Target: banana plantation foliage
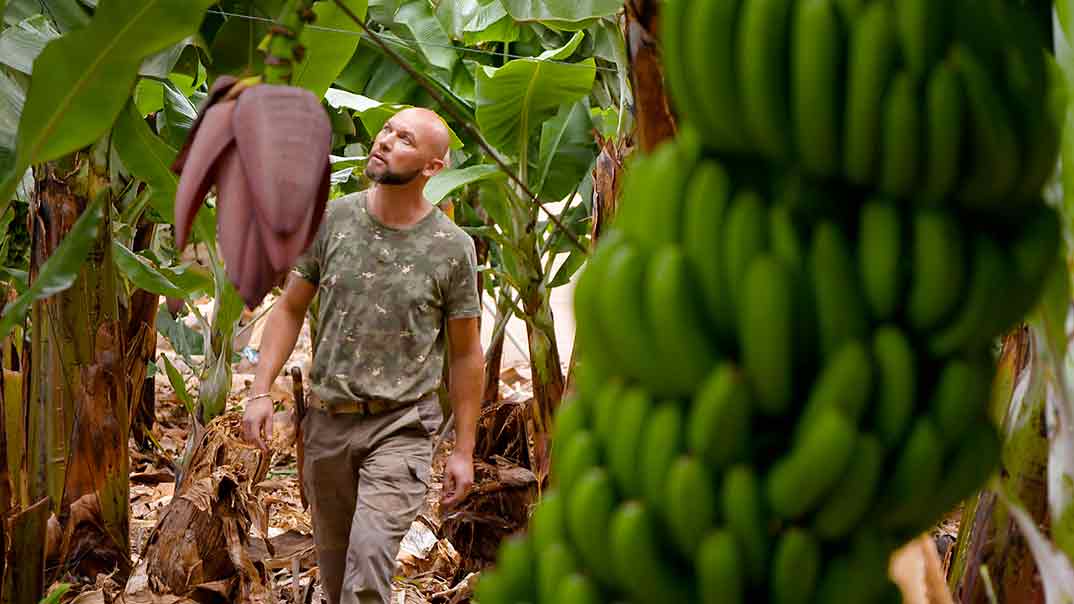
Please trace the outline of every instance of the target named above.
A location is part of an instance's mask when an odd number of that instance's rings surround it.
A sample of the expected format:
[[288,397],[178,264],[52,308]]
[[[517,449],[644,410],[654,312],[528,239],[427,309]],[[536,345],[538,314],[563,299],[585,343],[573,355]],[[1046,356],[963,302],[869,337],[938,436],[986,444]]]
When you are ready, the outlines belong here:
[[[521,448],[488,436],[482,455],[546,477],[551,416],[563,393],[567,367],[558,350],[550,291],[568,283],[584,261],[597,140],[626,140],[633,127],[619,3],[440,2],[107,0],[11,0],[0,4],[0,157],[3,278],[8,301],[0,321],[3,350],[3,427],[0,451],[3,602],[37,603],[53,588],[51,599],[70,598],[105,576],[131,601],[271,601],[280,596],[256,550],[268,527],[260,484],[275,461],[294,464],[283,450],[273,460],[239,442],[233,406],[235,369],[256,358],[256,349],[237,347],[274,298],[271,293],[316,231],[324,203],[368,186],[362,174],[372,135],[401,107],[428,106],[445,117],[452,131],[451,168],[430,182],[425,194],[471,233],[481,253],[482,288],[495,323],[489,353],[498,360],[509,318],[526,324],[535,402],[507,407],[482,430],[492,436],[509,423]],[[501,511],[475,495],[471,517],[443,530],[483,534],[465,553],[475,570],[490,560],[500,537],[524,522],[531,482],[515,481],[515,511]],[[149,536],[131,539],[131,462],[148,456],[171,477],[174,495]],[[154,429],[157,383],[183,405],[187,428],[181,449],[170,456]],[[289,84],[289,111],[309,117],[289,129],[267,84]],[[483,523],[513,513],[512,521],[486,533]],[[491,405],[497,405],[498,364],[493,373]],[[308,181],[287,190],[297,172]]]
[[[423,190],[475,242],[487,340],[473,492],[457,509],[441,510],[431,496],[400,549],[396,595],[412,602],[546,603],[653,602],[1006,602],[1052,604],[1074,601],[1074,378],[1070,370],[1072,135],[1074,4],[1035,0],[0,0],[0,282],[6,298],[0,321],[0,602],[309,602],[319,597],[319,570],[298,471],[310,352],[300,351],[274,388],[277,437],[266,451],[241,441],[241,412],[266,315],[334,200],[371,186],[364,170],[374,137],[395,113],[410,106],[434,109],[451,130],[447,166]],[[928,600],[891,576],[892,551],[937,531],[951,537],[933,557]],[[576,282],[569,358],[553,312],[552,292]],[[512,318],[524,325],[526,366],[500,367]],[[437,436],[437,473],[453,436],[450,418]],[[305,346],[320,329],[311,311]]]

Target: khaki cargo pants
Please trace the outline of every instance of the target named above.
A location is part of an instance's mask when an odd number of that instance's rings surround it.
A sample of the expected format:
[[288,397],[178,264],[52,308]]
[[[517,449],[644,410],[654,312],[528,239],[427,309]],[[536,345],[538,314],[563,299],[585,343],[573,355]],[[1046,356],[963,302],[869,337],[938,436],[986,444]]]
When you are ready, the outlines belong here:
[[432,437],[443,419],[437,398],[414,405],[376,415],[334,414],[311,408],[303,420],[304,448],[303,480],[310,503],[323,591],[331,604],[389,604],[398,546],[422,507],[428,486],[432,454]]

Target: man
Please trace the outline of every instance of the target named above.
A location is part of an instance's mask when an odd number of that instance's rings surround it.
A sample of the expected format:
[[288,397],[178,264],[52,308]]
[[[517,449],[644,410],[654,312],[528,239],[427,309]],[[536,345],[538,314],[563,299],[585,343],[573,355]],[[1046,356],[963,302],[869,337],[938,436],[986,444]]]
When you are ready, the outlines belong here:
[[450,507],[462,500],[473,481],[472,457],[484,375],[478,323],[480,314],[474,245],[467,235],[422,196],[426,181],[444,167],[450,138],[444,122],[432,111],[416,108],[399,111],[376,136],[365,173],[375,184],[368,190],[331,202],[315,241],[298,263],[267,322],[252,394],[246,403],[243,426],[245,440],[262,446],[271,437],[273,402],[266,394],[295,345],[308,305],[319,292],[318,329],[314,343],[310,408],[303,422],[304,444],[303,482],[310,503],[323,588],[331,604],[388,604],[395,557],[401,540],[421,508],[428,487],[433,435],[442,420],[437,393],[443,370],[446,325],[456,440],[445,467],[443,505]]

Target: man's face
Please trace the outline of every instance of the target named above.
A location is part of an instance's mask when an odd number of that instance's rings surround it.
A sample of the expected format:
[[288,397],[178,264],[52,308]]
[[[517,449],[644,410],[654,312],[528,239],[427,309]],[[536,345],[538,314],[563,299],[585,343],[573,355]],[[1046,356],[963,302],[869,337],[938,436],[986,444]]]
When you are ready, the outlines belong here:
[[422,131],[406,113],[401,112],[392,117],[375,137],[365,171],[366,176],[375,182],[387,185],[406,185],[423,174],[429,159],[426,141],[421,140]]

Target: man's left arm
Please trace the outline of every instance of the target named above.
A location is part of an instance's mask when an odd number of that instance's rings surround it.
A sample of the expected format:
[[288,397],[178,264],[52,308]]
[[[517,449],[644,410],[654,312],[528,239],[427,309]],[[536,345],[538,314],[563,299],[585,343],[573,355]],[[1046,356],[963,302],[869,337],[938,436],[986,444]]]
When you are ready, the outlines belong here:
[[475,317],[448,319],[450,392],[455,420],[455,439],[454,450],[446,462],[443,504],[449,507],[456,505],[464,499],[474,481],[473,456],[476,440],[476,428],[481,405],[481,398],[484,387],[484,357],[480,341],[479,318]]

